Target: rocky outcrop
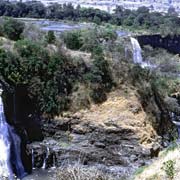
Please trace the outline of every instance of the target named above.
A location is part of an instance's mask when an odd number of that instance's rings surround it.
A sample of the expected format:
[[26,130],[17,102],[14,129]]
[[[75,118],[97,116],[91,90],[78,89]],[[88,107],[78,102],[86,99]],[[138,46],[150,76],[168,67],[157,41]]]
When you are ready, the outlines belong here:
[[10,90],[6,88],[4,88],[3,96],[5,112],[6,118],[8,123],[15,128],[17,134],[20,136],[21,140],[21,158],[26,172],[31,173],[32,169],[32,165],[31,156],[30,152],[28,155],[27,151],[26,144],[31,142],[34,141],[41,141],[43,140],[43,136],[40,125],[40,117],[37,112],[36,112],[34,103],[32,101],[28,96],[27,87],[23,86],[18,86]]
[[[171,132],[174,127],[168,119],[168,111],[164,102],[158,95],[152,87],[143,87],[141,84],[141,91],[125,87],[120,90],[110,93],[109,97],[106,102],[105,102],[100,105],[93,105],[90,109],[80,111],[74,114],[64,114],[64,116],[55,118],[56,119],[42,121],[42,131],[45,138],[42,142],[35,142],[28,145],[28,151],[32,158],[32,164],[34,168],[40,168],[57,167],[73,165],[78,163],[85,166],[94,166],[98,169],[116,174],[124,175],[129,177],[137,168],[150,163],[153,157],[157,157],[162,147],[168,145],[172,135]],[[134,87],[138,87],[137,83]]]
[[[69,120],[70,127],[71,131],[67,131],[57,130],[57,126],[60,129],[67,125],[67,118],[64,122],[62,118],[61,120],[59,120],[48,122],[49,126],[44,122],[44,133],[48,136],[43,142],[39,143],[34,143],[29,146],[29,152],[33,151],[34,167],[37,168],[46,167],[46,168],[55,166],[57,167],[79,163],[83,165],[92,166],[96,166],[102,168],[107,171],[116,171],[113,173],[118,173],[124,175],[132,174],[133,171],[138,167],[146,164],[147,162],[153,154],[151,150],[143,148],[139,144],[139,139],[134,132],[130,129],[122,128],[117,126],[111,125],[106,128],[102,127],[98,127],[91,123],[87,124],[70,124],[71,120]],[[47,125],[49,130],[47,132]],[[51,133],[48,135],[49,131]],[[53,138],[48,138],[51,136]]]
[[168,35],[165,37],[163,37],[159,34],[155,35],[145,35],[139,36],[137,37],[138,41],[139,42],[141,46],[148,45],[152,46],[154,48],[163,48],[167,50],[171,53],[178,54],[180,53],[180,36],[178,35],[173,35],[175,36]]

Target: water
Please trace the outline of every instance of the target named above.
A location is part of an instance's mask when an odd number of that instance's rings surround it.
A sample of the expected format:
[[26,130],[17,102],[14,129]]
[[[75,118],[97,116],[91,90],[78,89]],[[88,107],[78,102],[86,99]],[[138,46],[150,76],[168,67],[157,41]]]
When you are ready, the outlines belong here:
[[142,50],[138,41],[138,40],[132,37],[130,38],[133,49],[133,60],[134,64],[138,64],[143,68],[148,68],[150,69],[158,67],[156,66],[158,65],[152,64],[149,62],[147,62],[143,61],[142,52]]
[[15,172],[18,177],[21,178],[25,176],[26,174],[22,163],[21,156],[21,141],[19,137],[16,133],[14,128],[7,123],[6,120],[4,113],[4,110],[2,98],[0,95],[0,177],[8,177],[9,180],[12,180],[13,178],[13,172]]
[[142,52],[139,42],[134,38],[132,37],[130,38],[133,49],[133,62],[136,64],[142,64],[143,63]]
[[46,31],[50,31],[50,30],[55,32],[57,33],[61,33],[65,31],[69,31],[77,29],[85,29],[89,27],[91,27],[93,26],[89,23],[76,23],[78,24],[72,23],[67,23],[59,21],[43,20],[37,20],[25,18],[26,19],[20,19],[25,22],[29,22],[31,23],[39,26],[41,30]]
[[33,148],[31,152],[32,156],[32,169],[36,169],[34,167],[34,150]]
[[56,156],[57,155],[53,154],[53,164],[52,169],[55,169],[56,167]]
[[57,23],[57,24],[50,25],[43,27],[40,28],[45,31],[50,31],[51,30],[52,31],[61,32],[73,30],[78,29],[84,28],[84,26],[82,25],[73,25],[61,23]]
[[56,170],[54,169],[42,170],[44,169],[36,169],[38,170],[34,170],[32,174],[27,176],[22,179],[25,180],[56,180],[55,176],[56,172]]
[[49,147],[46,147],[46,158],[45,156],[43,164],[42,169],[46,169],[47,165],[46,167],[47,162],[50,152],[50,151]]
[[119,37],[128,36],[129,33],[124,31],[118,30],[116,32]]
[[176,126],[178,131],[177,130],[178,134],[178,142],[180,139],[180,121],[178,121],[179,117],[177,116],[176,115],[174,112],[171,112],[170,115],[171,120],[175,126]]

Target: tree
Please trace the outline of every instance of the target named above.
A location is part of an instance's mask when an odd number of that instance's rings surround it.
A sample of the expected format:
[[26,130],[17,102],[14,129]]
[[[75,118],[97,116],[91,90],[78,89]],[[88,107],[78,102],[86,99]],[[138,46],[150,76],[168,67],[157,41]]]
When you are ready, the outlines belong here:
[[21,39],[21,35],[24,29],[25,25],[24,23],[15,19],[11,18],[6,18],[3,23],[3,34],[8,38],[12,40],[18,41],[17,40]]
[[76,50],[80,49],[82,47],[81,32],[79,30],[75,30],[71,32],[67,32],[63,34],[63,39],[67,47],[67,48],[71,49]]
[[46,39],[47,43],[51,44],[55,43],[56,39],[56,38],[53,31],[48,31],[47,36],[46,34]]

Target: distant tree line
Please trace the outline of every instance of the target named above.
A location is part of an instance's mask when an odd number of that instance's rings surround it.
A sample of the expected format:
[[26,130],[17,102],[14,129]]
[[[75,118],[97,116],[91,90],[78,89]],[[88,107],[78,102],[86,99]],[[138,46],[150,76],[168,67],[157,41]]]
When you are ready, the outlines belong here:
[[150,12],[148,8],[144,7],[140,7],[137,11],[125,9],[118,5],[112,14],[98,9],[88,8],[83,8],[79,6],[75,7],[70,3],[61,5],[56,3],[46,7],[40,2],[33,1],[29,2],[11,2],[0,0],[0,16],[24,17],[37,18],[45,18],[59,20],[87,21],[94,22],[98,24],[105,23],[110,23],[116,25],[120,25],[135,28],[140,28],[149,29],[156,32],[159,30],[162,32],[167,34],[172,33],[177,34],[179,33],[180,19],[177,14],[173,9],[169,9],[168,13],[164,15],[160,13],[156,12]]

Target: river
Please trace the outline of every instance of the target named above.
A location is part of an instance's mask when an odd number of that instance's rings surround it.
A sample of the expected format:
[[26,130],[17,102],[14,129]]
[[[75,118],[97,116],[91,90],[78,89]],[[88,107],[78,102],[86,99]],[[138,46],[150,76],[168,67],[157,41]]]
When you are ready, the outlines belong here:
[[[61,21],[56,21],[44,19],[40,19],[26,18],[17,18],[19,19],[26,23],[30,23],[38,26],[41,30],[46,31],[53,31],[57,33],[58,34],[62,33],[62,32],[75,30],[82,29],[89,29],[95,26],[95,24],[94,23],[90,23],[82,22],[82,23]],[[125,32],[127,31],[117,29],[116,32],[119,37],[126,36],[130,35],[129,34],[129,32]]]

